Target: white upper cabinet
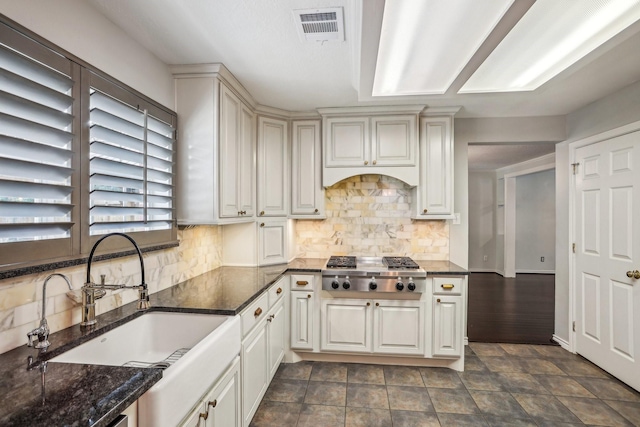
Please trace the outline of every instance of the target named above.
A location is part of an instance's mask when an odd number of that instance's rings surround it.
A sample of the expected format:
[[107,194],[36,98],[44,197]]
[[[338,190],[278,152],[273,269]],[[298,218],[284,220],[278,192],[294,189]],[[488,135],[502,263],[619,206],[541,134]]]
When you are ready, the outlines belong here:
[[422,106],[404,107],[327,108],[317,110],[323,115],[323,144],[324,150],[323,173],[323,186],[330,186],[341,180],[351,176],[363,174],[379,174],[393,176],[413,186],[417,185],[419,176],[418,163],[418,113],[422,110]]
[[288,137],[287,133],[288,123],[284,120],[275,119],[261,116],[258,120],[258,216],[286,216],[288,212],[289,188],[289,170]]
[[293,122],[292,129],[291,194],[291,218],[324,218],[324,189],[321,182],[321,160],[320,120],[302,120]]
[[383,116],[371,118],[372,143],[371,162],[373,166],[417,166],[417,115],[400,115],[398,116]]
[[453,133],[453,113],[447,115],[422,117],[420,121],[420,182],[413,192],[413,219],[452,219],[454,215],[453,205],[454,191],[453,179],[454,175],[454,161],[453,152],[454,148]]
[[177,198],[177,218],[179,224],[224,224],[253,221],[255,217],[256,195],[256,120],[249,103],[250,96],[221,64],[212,65],[182,66],[172,67],[176,88],[176,108],[180,122],[178,129],[177,160],[178,177],[176,190]]
[[220,217],[232,218],[245,217],[253,217],[255,210],[255,119],[253,113],[240,100],[236,95],[223,85],[221,85],[220,136],[220,160],[219,165],[220,177]]

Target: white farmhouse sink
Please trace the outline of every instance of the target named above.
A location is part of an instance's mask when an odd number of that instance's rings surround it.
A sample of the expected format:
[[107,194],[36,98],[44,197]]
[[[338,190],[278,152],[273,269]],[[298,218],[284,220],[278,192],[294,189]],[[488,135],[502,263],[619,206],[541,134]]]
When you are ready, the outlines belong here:
[[170,364],[163,372],[163,378],[144,394],[138,401],[138,426],[176,426],[240,352],[241,330],[239,317],[184,313],[150,312],[64,353],[52,359],[52,362],[91,364],[120,366],[152,366]]

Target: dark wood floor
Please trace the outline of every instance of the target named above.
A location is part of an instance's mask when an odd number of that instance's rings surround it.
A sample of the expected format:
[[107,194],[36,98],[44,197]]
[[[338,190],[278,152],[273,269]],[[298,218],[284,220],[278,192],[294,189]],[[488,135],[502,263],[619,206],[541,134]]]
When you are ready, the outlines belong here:
[[472,273],[469,278],[468,297],[468,333],[469,341],[480,342],[542,344],[555,344],[551,340],[554,329],[554,307],[555,275],[547,274],[517,274],[517,278],[505,278],[495,273]]

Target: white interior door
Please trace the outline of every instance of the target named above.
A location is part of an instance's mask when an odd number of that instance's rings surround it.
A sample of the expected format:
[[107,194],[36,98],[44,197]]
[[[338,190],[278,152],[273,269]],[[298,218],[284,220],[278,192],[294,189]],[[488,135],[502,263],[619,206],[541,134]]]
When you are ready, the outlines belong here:
[[640,268],[640,174],[638,165],[640,161],[640,132],[635,132],[605,141],[576,149],[576,160],[579,164],[575,182],[576,254],[575,286],[576,292],[576,346],[577,352],[633,387],[640,391],[640,280],[626,275]]

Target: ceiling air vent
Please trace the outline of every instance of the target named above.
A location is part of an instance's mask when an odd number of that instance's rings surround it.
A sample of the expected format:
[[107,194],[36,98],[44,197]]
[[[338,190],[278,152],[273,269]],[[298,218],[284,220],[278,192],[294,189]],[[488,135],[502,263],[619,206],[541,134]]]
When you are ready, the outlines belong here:
[[302,41],[344,41],[343,11],[340,6],[335,8],[296,10],[293,11],[297,29]]

